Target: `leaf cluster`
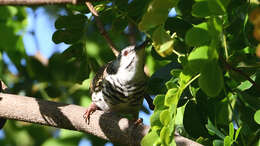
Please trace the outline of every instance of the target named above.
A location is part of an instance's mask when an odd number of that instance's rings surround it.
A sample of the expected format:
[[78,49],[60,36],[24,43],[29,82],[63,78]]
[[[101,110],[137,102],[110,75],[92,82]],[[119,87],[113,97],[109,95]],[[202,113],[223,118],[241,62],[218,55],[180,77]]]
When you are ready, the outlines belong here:
[[[141,144],[145,146],[152,145],[176,145],[174,138],[175,132],[205,145],[225,146],[238,145],[259,145],[259,102],[259,89],[260,81],[259,58],[257,52],[258,39],[255,33],[259,31],[256,19],[249,19],[250,14],[259,4],[255,1],[251,2],[246,0],[151,0],[144,1],[136,0],[129,1],[116,0],[109,1],[97,1],[93,2],[95,8],[99,13],[102,22],[111,39],[119,49],[130,44],[128,40],[134,38],[137,43],[142,42],[145,36],[151,40],[152,46],[147,47],[146,54],[146,63],[151,77],[149,81],[149,93],[155,96],[154,102],[155,108],[154,112],[150,118],[151,130],[143,139]],[[55,25],[56,31],[52,37],[53,42],[57,44],[64,43],[70,46],[62,53],[54,53],[45,64],[35,56],[28,56],[22,40],[27,22],[27,14],[24,7],[0,7],[0,58],[0,78],[10,86],[11,92],[35,97],[87,106],[91,101],[89,95],[89,83],[100,67],[114,58],[113,54],[96,26],[93,17],[85,5],[68,5],[62,9],[66,15],[59,16],[56,20]],[[37,127],[19,122],[9,122],[4,130],[6,138],[0,141],[1,145],[77,145],[82,138],[88,138],[93,145],[103,145],[107,143],[91,136],[64,130],[59,131],[43,127]],[[18,74],[11,73],[7,61],[2,59],[4,55],[8,56],[17,70]],[[173,7],[176,12],[176,17],[169,17],[169,13]],[[255,13],[253,18],[258,18],[259,13]],[[19,139],[23,139],[23,144],[20,143]],[[52,138],[54,134],[57,138]]]

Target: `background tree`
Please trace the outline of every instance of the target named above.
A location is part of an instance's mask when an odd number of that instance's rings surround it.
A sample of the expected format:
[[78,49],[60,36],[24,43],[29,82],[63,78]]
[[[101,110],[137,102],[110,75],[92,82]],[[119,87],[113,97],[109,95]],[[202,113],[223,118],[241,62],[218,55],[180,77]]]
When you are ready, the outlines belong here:
[[[150,119],[151,130],[142,141],[142,145],[175,145],[173,138],[175,129],[182,135],[205,145],[259,145],[260,106],[259,53],[258,41],[260,16],[258,1],[236,0],[149,0],[145,1],[135,0],[124,1],[120,0],[112,0],[110,1],[94,1],[93,5],[99,14],[99,18],[112,41],[117,48],[123,48],[127,45],[141,43],[147,36],[153,44],[146,49],[147,57],[147,72],[151,77],[149,81],[149,93],[156,96],[154,100],[155,108],[154,112]],[[51,36],[55,44],[64,43],[69,46],[63,52],[52,54],[49,59],[44,59],[40,53],[30,57],[26,52],[23,41],[23,36],[27,19],[27,13],[24,7],[18,7],[4,6],[0,7],[0,44],[1,58],[5,53],[17,69],[17,74],[13,74],[7,66],[7,60],[0,60],[0,78],[6,82],[10,89],[11,93],[37,97],[44,99],[87,106],[90,102],[88,86],[98,68],[114,58],[108,43],[100,33],[100,28],[95,24],[95,20],[86,5],[69,5],[52,8],[45,8],[46,12],[53,16],[58,13],[63,15],[57,17],[55,23],[56,32]],[[83,138],[87,138],[94,145],[103,145],[107,142],[82,133],[37,126],[21,122],[9,121],[4,129],[4,138],[0,140],[0,145],[77,145]],[[173,17],[168,13],[171,8],[175,8],[177,15]],[[142,110],[148,113],[146,105]],[[32,10],[36,10],[40,7],[32,7]]]

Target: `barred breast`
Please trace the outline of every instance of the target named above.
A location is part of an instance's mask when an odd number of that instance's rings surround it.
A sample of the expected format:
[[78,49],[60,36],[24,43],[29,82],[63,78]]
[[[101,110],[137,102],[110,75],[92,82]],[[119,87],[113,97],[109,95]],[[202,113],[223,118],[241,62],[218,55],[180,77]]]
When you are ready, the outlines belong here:
[[138,116],[138,112],[140,109],[142,105],[147,86],[146,84],[146,80],[147,79],[143,78],[137,81],[136,78],[134,83],[130,82],[120,82],[120,79],[115,76],[111,76],[103,79],[102,84],[102,90],[92,95],[92,101],[96,103],[96,104],[100,109],[104,111],[115,112],[120,111],[120,113],[130,113],[134,114]]

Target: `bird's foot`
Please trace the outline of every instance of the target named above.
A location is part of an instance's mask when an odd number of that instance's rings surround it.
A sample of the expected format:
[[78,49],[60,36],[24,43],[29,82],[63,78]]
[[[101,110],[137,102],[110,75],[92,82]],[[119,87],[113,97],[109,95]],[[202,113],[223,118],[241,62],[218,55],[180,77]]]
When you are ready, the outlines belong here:
[[91,103],[91,105],[87,108],[85,113],[84,113],[83,117],[88,124],[89,124],[89,121],[90,115],[98,109],[97,105],[95,103]]
[[138,118],[138,119],[134,121],[134,125],[137,126],[143,123],[143,119],[142,118]]

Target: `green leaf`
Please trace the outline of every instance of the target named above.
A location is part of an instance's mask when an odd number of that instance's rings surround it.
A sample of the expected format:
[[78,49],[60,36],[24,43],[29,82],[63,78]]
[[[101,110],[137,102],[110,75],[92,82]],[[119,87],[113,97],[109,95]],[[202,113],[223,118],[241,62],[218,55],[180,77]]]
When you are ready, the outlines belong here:
[[86,14],[90,12],[89,9],[85,6],[87,5],[82,4],[84,5],[76,4],[78,5],[72,4],[67,4],[66,6],[69,10],[74,11],[76,11],[81,12]]
[[154,31],[152,35],[152,39],[154,43],[154,46],[156,51],[160,56],[165,57],[171,54],[173,49],[173,42],[174,44],[173,38],[172,40],[169,34],[168,34],[162,26],[158,26],[160,27],[157,27],[155,31]]
[[[223,28],[222,24],[223,26],[223,20],[218,18],[219,17],[212,17],[208,20],[207,24],[208,28],[207,26],[209,32],[211,36],[212,39],[213,37],[214,41],[220,41],[219,38],[222,32],[222,26]],[[211,47],[215,47],[217,46],[213,46]]]
[[224,146],[224,142],[221,140],[216,139],[218,140],[213,140],[213,146]]
[[155,106],[155,112],[157,110],[161,110],[165,108],[164,104],[165,96],[166,95],[162,95],[161,94],[157,95],[154,99],[153,103]]
[[184,38],[187,31],[191,28],[192,28],[192,25],[187,21],[185,21],[185,20],[178,17],[174,17],[172,18],[168,18],[165,24],[165,28],[166,30],[170,30],[172,32],[176,32],[177,36],[183,38]]
[[192,7],[192,15],[196,17],[206,17],[211,15],[208,5],[208,1],[199,1],[201,2],[196,2]]
[[147,11],[142,18],[142,19],[138,26],[141,31],[147,31],[152,28],[161,24],[165,23],[166,19],[167,19],[170,8],[171,8],[178,4],[178,0],[162,0],[164,1],[158,0],[152,0],[149,5],[147,9]]
[[76,137],[77,138],[73,137],[71,138],[66,138],[58,139],[50,138],[43,143],[42,146],[68,146],[77,145],[80,139]]
[[94,58],[98,56],[99,56],[100,50],[100,49],[97,43],[88,41],[86,43],[86,51],[88,55]]
[[[148,90],[149,94],[159,94],[166,93],[167,91],[166,86],[164,85],[168,84],[170,86],[174,86],[175,83],[171,83],[174,81],[170,79],[172,78],[171,71],[172,69],[176,69],[181,68],[181,65],[177,63],[171,62],[160,68],[156,70],[157,71],[153,74],[152,75],[148,81]],[[176,79],[178,77],[177,75]],[[167,82],[169,83],[166,83]]]
[[61,129],[60,132],[59,136],[60,134],[60,138],[66,138],[77,137],[81,138],[84,134],[82,132],[69,130],[63,129]]
[[161,139],[163,144],[166,145],[168,145],[172,142],[170,141],[175,141],[173,140],[174,132],[175,121],[176,113],[176,107],[177,106],[173,105],[167,110],[164,110],[162,113],[160,118],[161,120],[164,124],[163,128],[161,129],[160,136]]
[[243,82],[237,87],[237,88],[241,90],[242,91],[244,91],[252,87],[254,85],[252,83],[247,80]]
[[208,5],[210,12],[214,15],[222,15],[226,12],[226,8],[228,5],[230,1],[231,0],[210,0],[208,1]]
[[188,57],[189,65],[190,69],[194,71],[195,72],[199,72],[203,69],[205,65],[207,60],[208,60],[208,53],[209,47],[207,46],[202,46],[198,48],[196,48],[192,51]]
[[255,113],[254,115],[254,119],[256,123],[260,125],[260,109],[258,109]]
[[16,43],[18,40],[19,36],[17,36],[15,31],[13,27],[6,26],[5,24],[1,23],[0,24],[0,28],[1,32],[0,39],[1,40],[0,45],[1,48],[13,49],[14,51],[16,48]]
[[146,135],[144,137],[141,142],[141,146],[147,146],[158,145],[156,144],[160,143],[160,138],[156,131],[153,130]]
[[234,141],[235,140],[236,141],[239,135],[241,128],[242,127],[239,127],[236,132],[235,137]]
[[234,136],[234,127],[232,121],[229,125],[229,134],[230,138],[232,138],[233,140]]
[[12,6],[4,6],[6,7],[2,6],[0,8],[1,19],[7,19],[16,15],[18,11],[16,7]]
[[154,100],[153,103],[155,106],[154,112],[152,116],[150,117],[150,121],[152,129],[159,129],[157,128],[162,126],[162,124],[160,120],[160,115],[162,111],[166,108],[164,105],[164,101],[165,95],[157,95]]
[[[86,61],[84,56],[78,57],[73,56],[73,57],[65,55],[68,53],[63,53],[65,54],[55,54],[49,59],[48,70],[49,70],[51,75],[55,81],[70,81],[75,83],[76,82],[80,82],[80,83],[88,77],[90,72],[89,65]],[[74,47],[70,48],[73,49],[73,48]]]
[[168,90],[165,96],[165,103],[164,104],[169,107],[172,105],[176,105],[176,107],[179,99],[178,95],[179,97],[179,93],[178,88],[173,88],[169,90]]
[[151,129],[155,130],[163,126],[160,120],[160,115],[162,111],[163,110],[157,110],[157,111],[153,113],[150,117],[150,119]]
[[55,25],[56,29],[64,29],[62,28],[69,29],[78,30],[82,30],[84,26],[86,21],[87,21],[87,17],[81,14],[78,14],[76,15],[62,16],[58,17],[57,21],[56,19]]
[[211,39],[211,37],[208,32],[207,23],[203,22],[205,23],[202,23],[193,27],[194,28],[189,29],[187,33],[186,32],[185,41],[186,43],[191,46],[200,46],[209,44],[209,43]]
[[164,126],[160,132],[160,139],[161,139],[163,144],[168,145],[170,141],[170,132],[168,127]]
[[208,96],[213,97],[217,96],[222,90],[224,83],[222,72],[221,68],[219,66],[216,62],[212,61],[210,61],[205,64],[205,65],[201,70],[201,75],[199,78],[199,85],[201,88]]
[[214,134],[213,135],[215,134],[220,138],[224,140],[225,139],[225,135],[215,127],[209,119],[208,120],[208,125],[207,123],[206,127],[210,133]]
[[227,96],[226,98],[222,99],[224,100],[212,102],[213,105],[214,103],[214,107],[217,109],[219,109],[215,116],[216,116],[216,119],[218,119],[217,122],[218,124],[225,125],[229,125],[229,124],[232,120],[232,111],[229,104],[231,104],[231,100],[227,100]]
[[175,140],[172,140],[170,144],[168,145],[171,146],[176,146],[176,144]]
[[230,136],[226,136],[224,140],[224,146],[231,146],[232,144],[232,138]]
[[112,26],[112,30],[116,31],[123,32],[126,27],[127,27],[128,23],[129,22],[125,19],[120,17],[121,18],[117,18],[117,19],[113,21]]
[[186,106],[185,104],[184,106],[177,108],[177,112],[175,122],[176,125],[183,125],[184,113]]
[[53,42],[57,44],[61,43],[62,42],[66,43],[67,44],[71,44],[75,43],[80,40],[83,34],[83,32],[82,31],[70,30],[58,30],[55,32],[54,33],[52,37]]
[[171,116],[169,111],[170,110],[167,109],[163,110],[160,114],[160,120],[163,125],[168,125],[170,120],[171,120]]
[[180,86],[181,90],[184,90],[187,85],[191,79],[193,75],[193,71],[192,73],[188,67],[184,67],[183,71],[180,73],[179,78],[179,82],[178,82]]
[[46,66],[43,65],[39,60],[34,57],[27,57],[26,62],[27,66],[26,64],[26,69],[28,73],[30,76],[31,77],[37,79],[39,81],[50,81],[51,79],[49,72]]
[[170,79],[167,83],[166,81],[165,85],[166,86],[168,90],[172,88],[177,88],[177,84],[178,78],[174,78]]
[[[198,109],[197,104],[193,101],[189,101],[186,106],[185,108],[183,120],[183,124],[185,129],[189,135],[195,138],[198,138],[200,136],[207,136],[207,131],[204,125],[206,124],[206,121],[205,121],[203,116]],[[195,125],[197,126],[194,126]]]

